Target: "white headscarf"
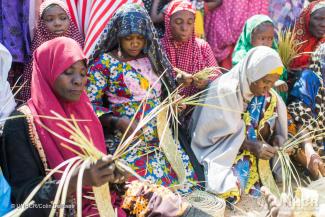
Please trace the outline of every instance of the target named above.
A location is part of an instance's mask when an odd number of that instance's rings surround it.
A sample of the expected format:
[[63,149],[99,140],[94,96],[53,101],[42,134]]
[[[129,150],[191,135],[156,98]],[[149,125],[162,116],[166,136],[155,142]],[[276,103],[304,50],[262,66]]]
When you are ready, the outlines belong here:
[[[230,71],[211,83],[206,97],[203,103],[220,107],[221,109],[209,107],[197,107],[193,113],[190,125],[190,130],[192,137],[191,146],[199,162],[203,164],[206,172],[207,190],[217,194],[224,193],[236,187],[236,178],[233,174],[231,169],[239,150],[245,139],[245,124],[242,118],[242,114],[246,111],[247,105],[254,96],[250,89],[251,84],[265,76],[274,69],[283,66],[280,58],[277,52],[273,49],[264,46],[260,46],[250,50],[245,58]],[[280,113],[277,119],[276,130],[280,134],[286,138],[287,132],[286,114],[285,106],[282,100],[278,97],[277,107]]]
[[14,97],[10,88],[9,82],[7,80],[9,71],[11,67],[12,59],[12,57],[9,51],[0,43],[0,128],[4,123],[5,122],[1,120],[9,116],[11,112],[15,109],[16,104],[14,98]]

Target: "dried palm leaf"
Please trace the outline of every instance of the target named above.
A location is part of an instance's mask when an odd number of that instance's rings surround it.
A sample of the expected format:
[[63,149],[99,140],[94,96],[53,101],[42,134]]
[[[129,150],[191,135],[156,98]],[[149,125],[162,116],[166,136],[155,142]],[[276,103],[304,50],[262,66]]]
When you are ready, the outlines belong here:
[[301,44],[298,44],[295,42],[296,34],[293,30],[287,29],[283,30],[278,32],[278,51],[282,61],[283,65],[288,69],[292,60],[300,55],[299,52],[299,51]]

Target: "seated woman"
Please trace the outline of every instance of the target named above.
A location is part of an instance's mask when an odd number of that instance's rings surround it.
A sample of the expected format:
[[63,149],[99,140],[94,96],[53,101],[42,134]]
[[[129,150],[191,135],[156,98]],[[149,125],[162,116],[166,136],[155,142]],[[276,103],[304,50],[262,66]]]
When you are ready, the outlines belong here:
[[[11,116],[23,115],[27,116],[12,119],[6,121],[3,134],[3,143],[1,147],[0,158],[4,175],[12,188],[12,202],[17,205],[22,204],[29,194],[45,177],[49,169],[54,168],[64,161],[73,158],[75,154],[61,145],[64,141],[51,134],[40,125],[41,123],[56,132],[68,138],[70,134],[62,130],[57,124],[62,121],[39,117],[40,115],[47,116],[53,116],[50,111],[55,111],[65,118],[69,118],[73,114],[76,119],[85,119],[90,121],[79,123],[81,130],[92,139],[97,148],[106,154],[106,148],[102,129],[99,121],[94,112],[84,89],[87,81],[85,57],[78,43],[72,39],[64,37],[59,37],[41,45],[34,53],[33,64],[33,78],[31,86],[31,92],[32,98],[24,105],[15,111]],[[108,156],[87,167],[83,180],[83,186],[100,186],[108,182],[123,181],[124,175],[118,170],[114,170],[115,166],[112,160],[112,156]],[[58,186],[59,174],[55,174],[52,180],[45,183],[33,199],[36,204],[50,205],[53,200]],[[31,208],[26,211],[23,216],[49,216],[50,208]],[[97,213],[92,200],[83,199],[83,216],[88,216]],[[77,173],[71,179],[68,191],[68,197],[73,201],[77,180]],[[123,212],[120,208],[118,216],[126,216]],[[72,213],[74,209],[69,209],[69,216],[76,216]],[[86,127],[91,130],[89,135]]]
[[[306,138],[299,147],[295,157],[301,163],[309,170],[311,176],[315,178],[320,175],[325,176],[325,168],[319,154],[324,155],[325,138],[321,134],[325,125],[325,121],[323,112],[325,104],[325,100],[324,96],[325,92],[323,80],[325,73],[325,45],[323,42],[312,55],[312,63],[309,68],[304,70],[301,74],[299,78],[295,83],[290,93],[288,107],[288,112],[292,118],[289,127],[289,133],[294,136],[297,131],[303,130],[307,133],[312,133],[309,140]],[[315,136],[318,138],[311,139]]]
[[[276,50],[277,46],[274,37],[274,25],[272,21],[268,16],[264,15],[254,15],[247,20],[244,27],[235,47],[234,51],[232,55],[232,62],[233,66],[237,65],[242,59],[244,59],[248,51],[254,47],[259,46],[267,46],[272,48]],[[280,93],[282,98],[286,101],[286,93],[288,89],[287,85],[285,81],[287,78],[286,70],[279,78],[284,81],[277,81],[275,87]]]
[[[109,147],[111,154],[115,151],[116,147],[120,144],[122,133],[124,133],[134,115],[139,122],[142,113],[147,114],[160,104],[162,98],[166,96],[167,90],[170,91],[173,86],[173,80],[169,78],[171,70],[171,67],[165,55],[162,51],[157,35],[149,16],[145,9],[136,4],[126,4],[117,11],[104,31],[100,41],[94,53],[90,58],[89,75],[89,81],[87,87],[89,97],[100,120],[103,127],[109,128],[114,124],[118,130],[114,134],[114,140],[113,145]],[[159,146],[160,140],[157,129],[157,120],[155,119],[148,123],[141,137],[142,143],[135,149],[129,151],[124,158],[138,174],[155,183],[167,186],[175,185],[180,182],[179,171],[175,171],[174,166]],[[189,184],[184,186],[184,190],[189,187],[194,180],[194,172],[188,157],[178,143],[172,145],[179,153],[174,153],[184,166],[181,170],[185,172],[187,180],[182,179]],[[142,100],[148,96],[147,101],[138,114],[136,112],[140,105]],[[160,81],[157,79],[166,71]],[[150,87],[152,87],[152,91],[148,93]],[[103,104],[108,101],[108,105]]]
[[268,47],[263,46],[259,46],[250,50],[242,61],[229,72],[223,75],[217,80],[210,84],[207,98],[202,98],[202,103],[212,105],[205,107],[198,107],[194,110],[191,121],[190,128],[192,139],[191,146],[199,162],[204,166],[207,184],[206,186],[208,191],[220,195],[229,201],[235,203],[240,199],[240,195],[244,192],[256,196],[260,196],[260,190],[259,175],[257,171],[256,163],[257,159],[271,159],[276,153],[276,146],[280,146],[287,138],[287,122],[285,105],[281,98],[271,89],[273,85],[279,78],[282,72],[283,66],[280,58],[276,51]]
[[173,67],[177,68],[185,72],[178,76],[174,72],[173,77],[175,80],[177,76],[177,82],[186,86],[181,90],[180,94],[184,96],[191,96],[203,89],[207,87],[209,82],[221,75],[220,71],[216,71],[214,76],[209,79],[204,79],[200,80],[193,77],[193,74],[205,68],[218,66],[209,44],[205,41],[196,37],[194,32],[195,14],[195,10],[190,2],[183,0],[177,0],[171,2],[165,12],[165,27],[166,29],[165,34],[162,40],[162,44]]
[[290,65],[292,69],[297,70],[301,70],[309,66],[310,58],[310,53],[314,51],[324,40],[325,30],[324,31],[325,15],[325,1],[321,0],[311,2],[306,8],[305,7],[302,11],[296,22],[294,30],[295,36],[296,34],[295,42],[300,45],[299,53],[304,53],[299,56],[292,61]]

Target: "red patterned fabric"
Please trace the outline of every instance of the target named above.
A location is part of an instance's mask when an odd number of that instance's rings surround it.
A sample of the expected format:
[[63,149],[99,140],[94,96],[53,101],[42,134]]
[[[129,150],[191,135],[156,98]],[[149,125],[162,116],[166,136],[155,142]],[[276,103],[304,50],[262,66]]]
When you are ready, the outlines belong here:
[[[31,52],[33,52],[42,44],[47,41],[55,38],[61,36],[69,37],[75,40],[79,43],[82,48],[83,44],[83,38],[78,29],[72,21],[67,5],[63,1],[59,0],[46,0],[41,4],[40,9],[40,13],[37,27],[36,27],[31,47]],[[63,35],[59,35],[51,33],[47,28],[45,22],[41,18],[44,11],[47,7],[54,4],[60,6],[68,15],[70,21],[70,25],[67,31]],[[31,97],[30,90],[30,86],[33,67],[32,64],[33,60],[32,60],[24,66],[23,77],[22,82],[27,82],[21,92],[21,99],[25,102]]]
[[[187,42],[178,42],[173,40],[170,26],[170,19],[173,14],[179,11],[184,10],[189,11],[195,14],[195,11],[190,2],[183,0],[175,0],[170,3],[166,11],[165,20],[165,27],[166,29],[165,34],[162,40],[162,44],[173,67],[175,67],[189,73],[193,74],[207,67],[217,66],[217,63],[215,59],[212,51],[209,44],[205,41],[201,39],[195,37],[194,30],[192,36]],[[183,88],[181,94],[186,96],[190,96],[198,92],[199,90],[193,86]],[[222,73],[219,72],[215,74],[217,78]],[[176,77],[175,71],[173,74],[174,78]]]
[[[325,38],[321,39],[318,39],[311,34],[309,30],[310,20],[312,12],[315,7],[320,4],[324,4],[325,2],[324,0],[319,0],[317,1],[311,2],[301,13],[296,22],[296,24],[294,29],[295,35],[296,33],[295,43],[300,43],[301,45],[299,52],[313,52],[319,44],[325,41]],[[310,57],[310,54],[304,54],[296,58],[291,62],[290,67],[295,69],[299,69],[308,66]]]

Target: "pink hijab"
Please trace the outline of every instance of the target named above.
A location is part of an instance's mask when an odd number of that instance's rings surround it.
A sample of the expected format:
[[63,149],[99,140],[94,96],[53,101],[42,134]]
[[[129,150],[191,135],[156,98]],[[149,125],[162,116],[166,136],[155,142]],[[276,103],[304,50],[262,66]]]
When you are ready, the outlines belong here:
[[[162,44],[169,60],[173,66],[189,73],[193,74],[201,70],[206,67],[217,66],[217,63],[215,59],[212,51],[208,43],[203,40],[196,37],[193,30],[192,37],[186,42],[178,42],[173,39],[170,24],[170,20],[172,15],[179,11],[188,11],[195,14],[195,10],[191,3],[185,0],[175,0],[169,4],[165,14],[165,32],[164,36],[162,40]],[[190,86],[183,89],[181,93],[186,96],[190,96],[200,91],[194,87]],[[217,77],[220,73],[215,75]],[[176,75],[174,72],[174,78]]]
[[[33,57],[33,70],[31,86],[31,98],[27,103],[33,115],[37,115],[54,116],[50,111],[53,110],[65,118],[70,118],[72,113],[76,119],[83,120],[90,120],[85,122],[78,122],[79,126],[85,135],[90,137],[97,149],[106,154],[107,152],[102,127],[93,109],[85,91],[84,90],[78,102],[66,102],[57,97],[53,91],[54,84],[58,76],[73,64],[78,61],[86,59],[80,46],[75,40],[64,37],[58,37],[44,43],[35,50]],[[44,118],[40,118],[34,117],[37,131],[39,137],[47,159],[50,168],[54,168],[62,162],[75,156],[72,152],[60,145],[61,143],[68,144],[50,133],[38,124],[39,121],[52,130],[69,139],[70,134],[56,125],[63,122],[56,120],[51,120]],[[92,206],[92,201],[83,198],[83,216],[87,216],[98,213]],[[124,211],[118,208],[119,216],[125,216]],[[111,195],[113,204],[117,201],[115,195]],[[86,130],[86,126],[90,131],[90,136]],[[61,175],[56,175],[55,178],[59,179]]]
[[[75,102],[66,102],[58,99],[53,91],[54,84],[58,76],[73,64],[78,61],[86,59],[79,44],[72,39],[64,37],[59,37],[42,44],[34,53],[32,81],[31,86],[31,98],[28,103],[33,115],[37,115],[54,116],[50,111],[53,110],[65,118],[70,118],[72,113],[76,119],[90,120],[86,122],[78,122],[84,134],[87,135],[86,127],[91,129],[90,136],[97,148],[104,153],[106,153],[104,138],[101,125],[93,110],[85,91],[82,94],[79,101]],[[39,125],[36,120],[36,127],[49,164],[52,169],[64,161],[76,155],[59,144],[66,143],[50,133]],[[35,118],[40,121],[49,128],[69,139],[69,134],[56,125],[63,122],[56,120],[51,120],[44,118]]]
[[220,6],[213,11],[206,14],[205,19],[205,29],[206,37],[208,42],[211,46],[213,51],[216,58],[219,63],[228,57],[231,53],[241,33],[246,20],[250,17],[257,14],[263,14],[268,15],[269,1],[263,0],[234,0],[230,1],[223,1],[221,6]]

